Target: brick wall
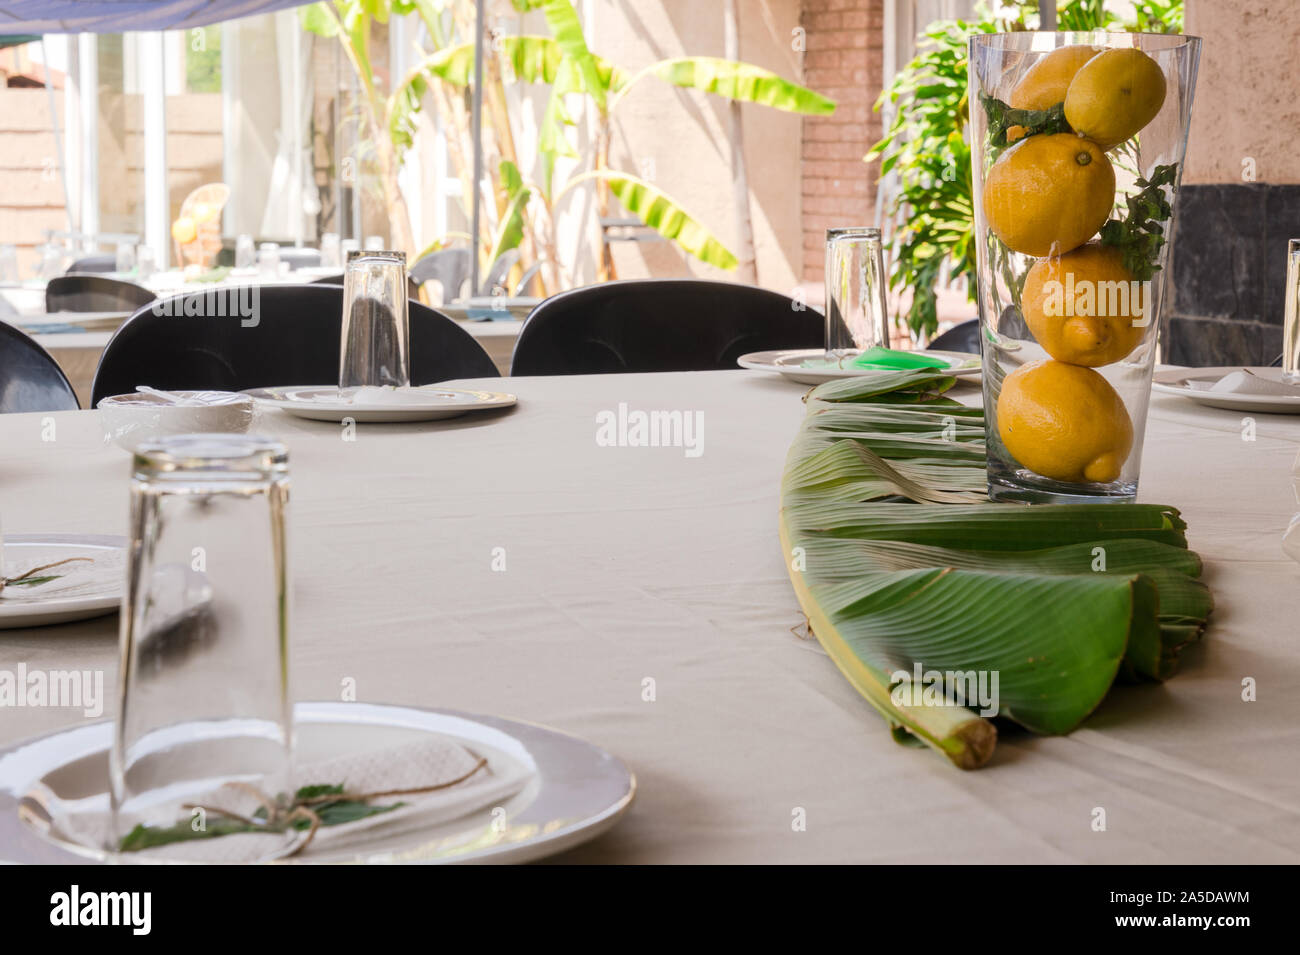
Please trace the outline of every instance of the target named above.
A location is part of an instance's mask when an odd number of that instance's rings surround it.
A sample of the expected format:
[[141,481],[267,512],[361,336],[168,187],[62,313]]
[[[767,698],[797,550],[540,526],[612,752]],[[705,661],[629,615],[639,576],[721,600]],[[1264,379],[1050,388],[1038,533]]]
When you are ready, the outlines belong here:
[[[45,242],[45,230],[63,231],[69,228],[48,95],[44,89],[0,89],[0,242],[17,246],[20,271],[27,278],[40,265],[36,247]],[[140,97],[103,92],[100,98],[99,146],[97,158],[100,180],[100,231],[143,232],[143,147]],[[167,97],[167,153],[172,217],[189,191],[204,182],[222,178],[222,115],[220,94],[187,94]],[[59,90],[56,101],[60,124],[65,118],[63,96]],[[66,147],[61,124],[59,142]]]
[[[56,140],[49,107],[49,96],[44,89],[0,89],[0,243],[17,245],[20,271],[25,275],[36,268],[38,258],[33,247],[44,242],[44,230],[66,230],[68,226],[62,185],[58,175]],[[56,100],[62,122],[62,91],[57,91]]]
[[804,84],[838,101],[836,111],[828,116],[803,119],[802,174],[803,280],[813,286],[822,281],[824,262],[824,231],[831,226],[873,225],[875,212],[875,173],[861,158],[881,136],[881,116],[871,108],[881,90],[883,65],[883,0],[804,0],[801,24],[805,32]]

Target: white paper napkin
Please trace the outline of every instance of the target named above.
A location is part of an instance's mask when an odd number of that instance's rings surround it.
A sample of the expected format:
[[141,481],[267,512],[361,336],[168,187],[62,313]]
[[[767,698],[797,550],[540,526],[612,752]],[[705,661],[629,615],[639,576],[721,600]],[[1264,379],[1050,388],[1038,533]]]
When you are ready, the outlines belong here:
[[[38,603],[45,600],[106,595],[121,592],[125,573],[125,555],[123,551],[108,548],[95,551],[92,560],[75,560],[38,572],[35,577],[55,576],[56,579],[37,584],[9,584],[0,591],[0,603]],[[54,546],[48,551],[36,557],[30,556],[36,548],[14,546],[3,558],[3,574],[10,578],[21,576],[36,567],[62,559],[68,554],[67,549]]]
[[1300,386],[1292,385],[1259,375],[1247,369],[1244,369],[1227,374],[1214,383],[1199,382],[1192,385],[1197,389],[1217,393],[1228,393],[1248,395],[1279,395],[1300,397]]
[[[368,800],[371,806],[387,806],[401,802],[403,806],[347,824],[319,827],[312,841],[296,857],[307,860],[327,852],[362,849],[366,843],[392,838],[481,812],[484,829],[493,824],[492,810],[523,789],[535,773],[516,760],[492,759],[463,781],[445,789],[425,793],[382,796]],[[448,737],[431,734],[415,742],[369,752],[333,758],[294,768],[294,789],[310,785],[342,785],[347,793],[361,794],[428,787],[458,779],[471,772],[483,757]],[[175,843],[121,855],[123,861],[180,861],[246,864],[286,855],[306,837],[306,831],[287,834],[240,833]],[[104,812],[59,813],[55,810],[53,829],[69,840],[98,848],[113,843],[111,814]],[[251,793],[231,787],[223,787],[190,802],[251,817],[261,804]],[[209,822],[221,817],[212,811],[206,816]]]
[[397,388],[389,386],[365,386],[359,388],[351,397],[351,403],[358,405],[381,405],[400,406],[415,405],[423,407],[437,401],[438,397],[437,393],[429,390],[417,388]]

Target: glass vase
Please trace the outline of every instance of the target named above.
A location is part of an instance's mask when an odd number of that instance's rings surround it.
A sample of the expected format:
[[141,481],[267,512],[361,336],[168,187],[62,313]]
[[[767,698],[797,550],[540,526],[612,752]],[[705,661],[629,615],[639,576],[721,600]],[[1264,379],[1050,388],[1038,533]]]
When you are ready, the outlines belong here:
[[978,304],[981,325],[990,498],[1025,502],[1132,501],[1136,496],[1160,316],[1166,292],[1170,245],[1189,127],[1200,40],[1182,35],[1019,32],[972,36],[969,55],[970,132]]

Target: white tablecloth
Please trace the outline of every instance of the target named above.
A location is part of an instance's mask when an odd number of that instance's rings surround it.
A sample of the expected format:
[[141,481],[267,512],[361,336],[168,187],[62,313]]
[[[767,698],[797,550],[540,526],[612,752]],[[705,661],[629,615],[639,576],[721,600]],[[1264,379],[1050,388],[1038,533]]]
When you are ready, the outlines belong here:
[[[1255,441],[1243,441],[1241,416],[1156,398],[1148,430],[1141,497],[1182,507],[1218,604],[1204,643],[1187,653],[1182,673],[1163,686],[1118,687],[1083,729],[1064,739],[1004,733],[989,767],[965,774],[931,752],[899,746],[815,643],[791,632],[802,622],[777,543],[778,488],[785,451],[802,417],[801,386],[747,372],[475,381],[521,396],[514,413],[410,426],[360,425],[355,443],[342,441],[339,426],[269,414],[260,427],[289,443],[293,478],[291,543],[296,596],[292,669],[297,699],[338,699],[342,680],[354,677],[360,699],[488,712],[543,723],[589,738],[624,758],[639,776],[639,796],[629,816],[609,834],[565,857],[579,862],[1298,862],[1300,849],[1300,567],[1283,556],[1279,539],[1297,505],[1289,479],[1300,438],[1300,418],[1257,415]],[[7,532],[126,533],[128,456],[101,443],[94,412],[54,414],[57,441],[42,441],[42,415],[0,417],[0,504]],[[117,621],[109,619],[0,634],[0,668],[104,667],[113,687]],[[598,447],[596,414],[627,408],[704,412],[704,454],[687,458],[682,449]],[[0,742],[76,723],[79,710],[0,709]],[[1257,680],[1258,702],[1241,701],[1245,677]],[[494,548],[505,548],[506,571],[492,570]],[[1106,831],[1091,828],[1097,807],[1105,809]]]

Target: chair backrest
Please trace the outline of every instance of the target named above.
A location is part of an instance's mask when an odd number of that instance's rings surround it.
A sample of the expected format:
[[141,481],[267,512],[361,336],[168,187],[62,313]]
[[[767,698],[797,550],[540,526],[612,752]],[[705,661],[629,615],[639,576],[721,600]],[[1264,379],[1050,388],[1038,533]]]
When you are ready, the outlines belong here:
[[66,274],[105,273],[110,273],[116,270],[116,255],[112,253],[95,253],[75,260],[68,269]]
[[926,350],[936,350],[980,354],[980,335],[978,319],[972,319],[957,324],[938,336],[929,343]]
[[511,271],[520,258],[520,252],[516,249],[511,249],[502,253],[491,265],[476,294],[482,296],[489,296],[497,294],[497,290],[501,289],[505,295],[511,292],[504,285]]
[[50,279],[46,288],[46,312],[95,312],[134,311],[156,300],[154,293],[136,284],[98,275],[67,275]]
[[[309,284],[333,285],[342,287],[345,283],[344,273],[338,273],[321,276],[310,280]],[[408,275],[407,291],[408,298],[419,301],[420,285],[409,272]]]
[[[328,385],[338,381],[343,288],[318,284],[227,287],[181,295],[139,310],[120,327],[104,350],[92,386],[93,404],[106,396],[131,392],[141,383],[164,389],[210,389],[234,391],[273,385]],[[457,378],[499,377],[491,358],[470,334],[445,315],[413,301],[409,303],[411,384],[421,385]]]
[[409,273],[411,278],[420,285],[433,280],[439,281],[443,291],[443,301],[448,302],[462,298],[466,293],[466,287],[470,277],[470,251],[465,248],[449,248],[436,251],[423,257],[412,266]]
[[614,282],[574,289],[546,299],[532,311],[521,330],[512,358],[511,375],[543,375],[735,369],[738,357],[752,351],[822,347],[824,339],[822,314],[778,293],[747,285],[693,280],[648,280]]
[[78,410],[79,403],[68,379],[53,357],[33,339],[16,327],[0,322],[0,413],[35,412]]

